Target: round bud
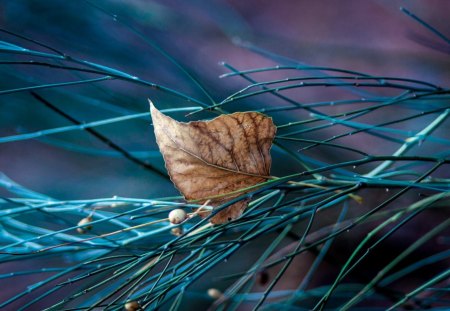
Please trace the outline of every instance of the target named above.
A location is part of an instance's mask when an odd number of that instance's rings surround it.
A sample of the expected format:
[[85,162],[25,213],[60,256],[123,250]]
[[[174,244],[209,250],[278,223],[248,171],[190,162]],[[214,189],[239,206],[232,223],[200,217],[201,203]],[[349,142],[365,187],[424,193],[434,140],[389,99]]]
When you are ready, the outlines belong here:
[[179,224],[184,221],[187,217],[187,214],[184,210],[180,209],[175,209],[170,212],[168,217],[170,222],[173,224]]
[[209,288],[207,292],[210,297],[214,299],[218,299],[222,297],[222,292],[219,290],[215,288]]
[[140,309],[140,304],[136,301],[130,301],[125,304],[125,309],[128,311],[135,311]]
[[87,216],[79,221],[77,225],[82,227],[77,228],[77,232],[81,234],[85,233],[90,230],[92,229],[92,225],[89,225],[92,221],[93,220],[91,216]]
[[171,229],[171,233],[176,236],[181,236],[183,233],[183,228],[181,227],[175,227]]

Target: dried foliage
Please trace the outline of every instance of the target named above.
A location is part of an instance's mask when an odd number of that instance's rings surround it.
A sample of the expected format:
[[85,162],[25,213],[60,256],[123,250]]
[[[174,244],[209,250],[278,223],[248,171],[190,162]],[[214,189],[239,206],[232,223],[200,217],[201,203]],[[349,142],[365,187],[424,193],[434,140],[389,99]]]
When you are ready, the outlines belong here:
[[[210,199],[210,205],[218,206],[249,191],[254,186],[267,180],[270,176],[271,157],[270,150],[276,130],[271,118],[256,112],[239,112],[227,115],[222,115],[210,121],[200,121],[185,123],[178,122],[160,112],[151,104],[151,112],[156,139],[165,161],[171,179],[187,200],[203,203]],[[247,205],[248,200],[242,200],[228,207],[211,218],[211,223],[216,224],[224,223],[239,218]]]

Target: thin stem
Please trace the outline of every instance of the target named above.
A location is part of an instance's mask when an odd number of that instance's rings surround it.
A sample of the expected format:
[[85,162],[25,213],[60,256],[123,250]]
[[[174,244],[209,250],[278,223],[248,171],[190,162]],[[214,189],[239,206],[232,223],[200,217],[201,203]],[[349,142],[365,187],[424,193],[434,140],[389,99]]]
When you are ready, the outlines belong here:
[[[406,153],[409,149],[417,143],[425,140],[427,136],[433,132],[447,118],[450,112],[450,109],[447,109],[421,131],[412,137],[408,138],[402,146],[393,153],[393,156],[401,156]],[[393,164],[393,161],[388,160],[382,163],[368,173],[363,176],[366,177],[373,177],[377,175],[385,170]]]
[[431,279],[407,294],[400,300],[389,308],[387,311],[395,310],[396,309],[401,305],[411,298],[424,291],[443,280],[447,279],[450,275],[450,269],[447,270],[435,276]]
[[430,25],[406,9],[402,7],[400,7],[400,10],[408,16],[418,22],[427,29],[444,41],[448,44],[450,44],[450,39],[440,32],[435,28]]

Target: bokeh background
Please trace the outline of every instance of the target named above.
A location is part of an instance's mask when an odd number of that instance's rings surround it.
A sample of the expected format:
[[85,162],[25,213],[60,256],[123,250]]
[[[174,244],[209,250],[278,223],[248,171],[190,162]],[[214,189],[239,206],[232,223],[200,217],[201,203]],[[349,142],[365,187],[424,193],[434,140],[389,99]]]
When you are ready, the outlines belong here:
[[[222,74],[229,71],[218,63],[224,61],[241,70],[274,65],[274,62],[233,43],[249,41],[259,47],[305,64],[359,70],[375,75],[396,76],[421,79],[440,85],[447,85],[449,80],[449,64],[448,51],[423,28],[400,11],[399,7],[404,6],[445,33],[449,28],[447,12],[450,5],[445,1],[344,1],[338,5],[331,1],[201,1],[95,1],[91,3],[83,1],[1,1],[0,22],[3,28],[47,44],[68,55],[124,71],[145,80],[174,89],[206,102],[206,98],[184,74],[151,45],[157,45],[171,55],[193,74],[218,101],[248,84],[240,78],[218,78]],[[121,196],[146,197],[175,192],[169,184],[125,159],[103,157],[64,150],[49,143],[35,140],[0,145],[0,163],[2,171],[16,181],[36,191],[60,198],[90,198],[117,195]],[[186,101],[143,86],[121,81],[107,81],[94,84],[44,90],[40,91],[41,95],[80,121],[87,122],[120,115],[120,108],[144,113],[148,108],[147,98],[152,99],[159,108],[190,106]],[[3,136],[71,124],[24,92],[1,96],[0,131]],[[18,65],[0,67],[2,89],[77,80],[75,73],[47,68]],[[150,120],[146,118],[139,121],[101,127],[99,131],[127,150],[138,151],[156,150]],[[108,150],[109,149],[86,133],[75,132],[52,137],[83,146]],[[323,89],[313,89],[295,93],[296,98],[304,102],[323,100]],[[265,98],[245,100],[227,108],[231,111],[256,109]],[[43,49],[2,33],[1,37],[7,41],[31,48]],[[3,55],[2,59],[28,60],[28,57]],[[93,6],[98,6],[117,16],[116,20]],[[303,115],[301,111],[290,114],[294,120]],[[178,114],[178,120],[189,120]]]

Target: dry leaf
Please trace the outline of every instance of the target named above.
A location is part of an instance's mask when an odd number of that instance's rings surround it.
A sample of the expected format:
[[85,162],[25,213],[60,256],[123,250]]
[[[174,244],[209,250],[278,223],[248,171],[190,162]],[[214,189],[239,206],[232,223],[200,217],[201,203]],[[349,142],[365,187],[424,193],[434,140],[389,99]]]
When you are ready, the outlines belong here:
[[[198,121],[186,123],[179,122],[161,113],[150,103],[150,107],[156,139],[165,161],[166,167],[173,182],[187,200],[205,200],[211,197],[222,195],[261,183],[269,179],[271,162],[270,149],[277,129],[271,118],[256,112],[240,112],[227,115],[222,115],[210,121]],[[248,202],[244,200],[236,203],[215,215],[210,221],[214,224],[219,224],[238,218],[246,208]],[[241,194],[235,193],[227,196],[212,199],[210,205],[217,206]]]

